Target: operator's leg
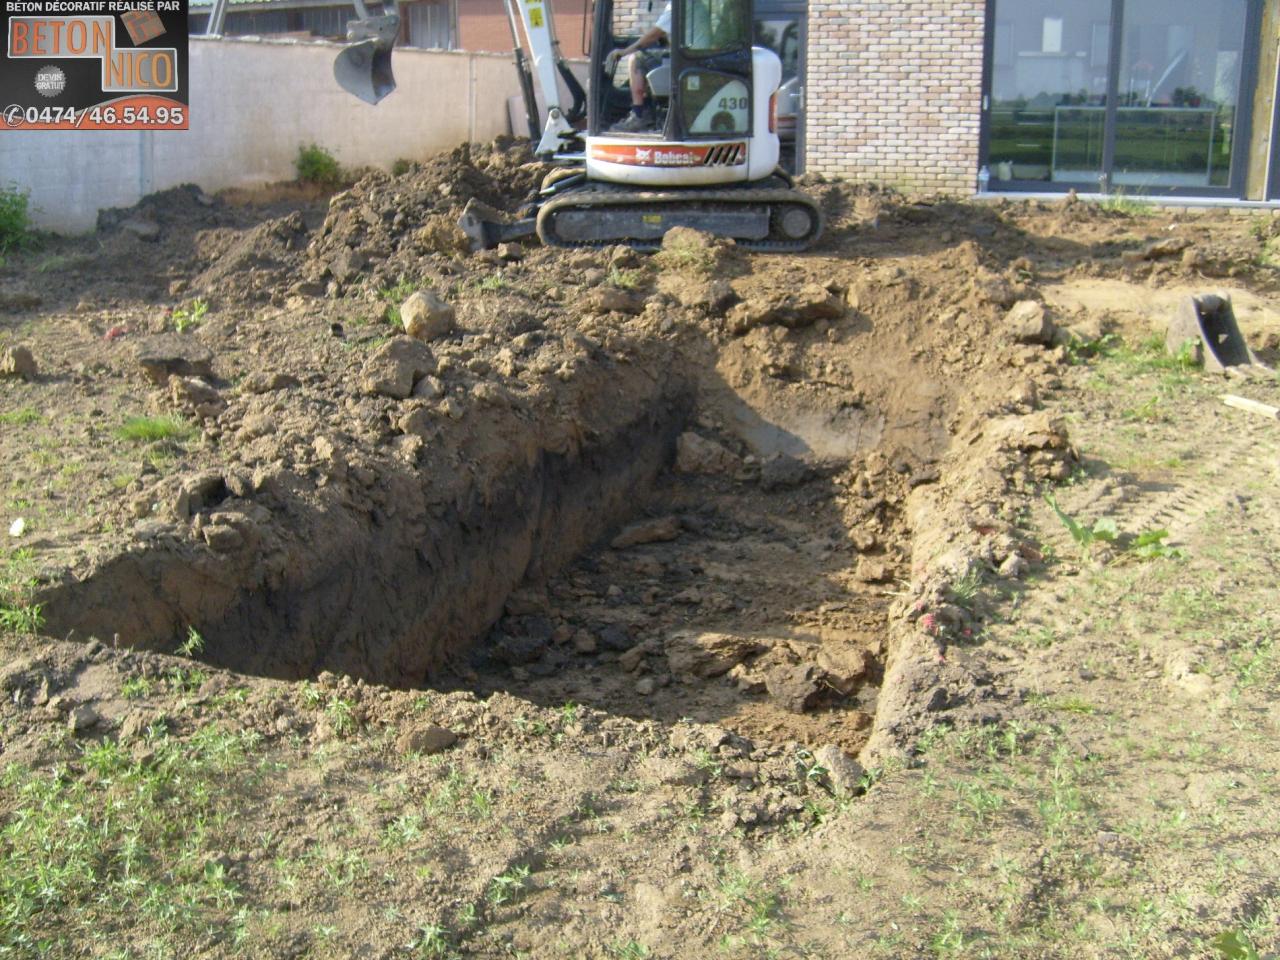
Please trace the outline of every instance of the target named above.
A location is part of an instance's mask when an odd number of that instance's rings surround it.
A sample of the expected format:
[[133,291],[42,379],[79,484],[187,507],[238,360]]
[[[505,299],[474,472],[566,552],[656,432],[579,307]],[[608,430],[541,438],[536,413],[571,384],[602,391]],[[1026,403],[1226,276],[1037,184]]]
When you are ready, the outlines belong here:
[[646,97],[646,82],[644,70],[644,62],[646,58],[637,53],[632,55],[629,59],[629,80],[633,107],[642,107]]

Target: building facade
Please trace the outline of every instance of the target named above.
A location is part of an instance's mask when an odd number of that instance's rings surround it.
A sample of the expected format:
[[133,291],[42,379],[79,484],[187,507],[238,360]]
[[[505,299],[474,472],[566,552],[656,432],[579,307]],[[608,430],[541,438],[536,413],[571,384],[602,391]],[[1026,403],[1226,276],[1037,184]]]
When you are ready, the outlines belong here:
[[996,192],[1094,192],[1255,200],[1280,198],[1280,147],[1276,134],[1276,48],[1280,33],[1279,0],[900,0],[809,0],[806,81],[806,169],[813,172],[960,194],[972,192],[981,181]]

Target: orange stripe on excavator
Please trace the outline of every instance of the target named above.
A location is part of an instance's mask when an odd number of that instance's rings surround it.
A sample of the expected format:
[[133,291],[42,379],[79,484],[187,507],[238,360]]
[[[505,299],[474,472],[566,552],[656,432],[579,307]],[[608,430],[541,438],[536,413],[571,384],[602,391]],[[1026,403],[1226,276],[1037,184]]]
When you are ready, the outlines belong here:
[[660,145],[643,146],[635,145],[592,144],[590,149],[592,160],[627,165],[657,167],[687,167],[709,165],[740,165],[745,163],[747,154],[745,142],[729,144],[719,144],[710,146]]

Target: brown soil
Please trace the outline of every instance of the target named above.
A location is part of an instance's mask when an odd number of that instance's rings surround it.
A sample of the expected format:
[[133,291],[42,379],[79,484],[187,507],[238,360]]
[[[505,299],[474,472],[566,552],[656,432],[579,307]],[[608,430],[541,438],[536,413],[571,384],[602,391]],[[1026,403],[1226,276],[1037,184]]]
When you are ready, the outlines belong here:
[[[452,221],[471,196],[511,211],[544,173],[522,147],[499,143],[432,158],[398,177],[374,173],[330,198],[287,186],[253,196],[178,188],[102,216],[96,234],[57,240],[0,266],[1,346],[28,345],[40,367],[36,377],[0,379],[6,438],[0,460],[10,537],[5,610],[41,608],[41,636],[11,635],[0,754],[23,768],[64,761],[78,737],[131,743],[157,718],[184,744],[212,724],[252,734],[285,770],[247,788],[219,844],[270,834],[261,851],[226,854],[239,891],[229,904],[278,916],[251,945],[259,955],[403,955],[405,925],[449,927],[437,955],[706,956],[717,947],[782,956],[857,956],[894,912],[816,909],[844,888],[820,876],[833,865],[875,860],[860,804],[825,810],[922,751],[937,728],[1008,730],[1035,712],[1036,658],[1004,653],[996,632],[1074,547],[1034,525],[1045,486],[1102,477],[1076,433],[1092,426],[1076,361],[1123,338],[1140,341],[1186,293],[1229,285],[1246,335],[1265,361],[1277,359],[1276,270],[1266,264],[1272,223],[1231,216],[1125,215],[1082,203],[967,205],[821,181],[807,184],[828,212],[827,238],[805,256],[749,255],[686,231],[651,258],[623,249],[467,254]],[[426,848],[378,844],[379,826],[406,797],[440,818],[443,804],[467,809]],[[398,308],[412,290],[431,290],[456,310],[454,328],[424,345],[398,332]],[[363,864],[347,886],[280,894],[269,860],[307,862],[326,877],[350,854]],[[403,755],[393,742],[432,722],[461,737],[442,765]],[[795,877],[786,925],[752,879],[731,904],[723,888],[737,876]],[[557,874],[505,911],[491,884],[514,869]],[[86,928],[64,941],[52,908],[26,920],[63,955],[93,955]],[[1051,323],[1032,335],[1009,325],[1013,306],[1043,304]],[[128,416],[173,417],[166,437],[122,434]],[[1118,481],[1088,500],[1059,497],[1074,512],[1127,502]],[[1160,525],[1179,500],[1123,515],[1133,530]],[[122,930],[132,949],[173,936],[147,920]],[[208,955],[238,955],[233,942],[211,928],[198,936]],[[895,836],[922,813],[873,808]],[[917,929],[896,955],[945,952]],[[982,935],[1000,956],[1021,956],[1009,931]],[[93,707],[93,723],[58,740],[78,704]],[[208,667],[187,685],[179,647]],[[451,920],[470,902],[485,931]],[[325,822],[340,806],[345,840]]]

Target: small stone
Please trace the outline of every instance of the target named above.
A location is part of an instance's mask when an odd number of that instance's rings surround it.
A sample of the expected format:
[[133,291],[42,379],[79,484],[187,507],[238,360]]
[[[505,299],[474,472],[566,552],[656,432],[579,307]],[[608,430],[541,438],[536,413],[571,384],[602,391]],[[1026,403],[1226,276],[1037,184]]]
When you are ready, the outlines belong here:
[[765,461],[761,466],[760,475],[760,484],[762,489],[767,492],[795,487],[807,481],[813,475],[810,468],[803,460],[783,454],[779,454]]
[[866,772],[863,767],[841,749],[833,745],[826,745],[815,750],[813,755],[816,763],[826,770],[826,778],[834,793],[847,796],[862,792],[863,782]]
[[350,249],[345,249],[331,261],[328,268],[330,273],[338,283],[345,284],[356,278],[365,267],[367,262],[365,255]]
[[97,726],[101,720],[99,713],[91,706],[87,704],[82,704],[73,708],[68,715],[68,728],[74,734],[85,732]]
[[1028,572],[1029,564],[1015,551],[1010,553],[1000,565],[998,569],[999,576],[1011,579],[1021,579]]
[[512,242],[510,243],[500,243],[497,247],[497,253],[500,259],[509,262],[517,262],[524,258],[524,248],[519,242]]
[[636,683],[635,688],[636,692],[642,696],[649,696],[656,690],[656,683],[653,677],[649,676],[641,677]]
[[1048,344],[1054,340],[1055,327],[1043,304],[1037,301],[1024,300],[1018,302],[1009,310],[1004,319],[1005,326],[1012,338],[1018,342]]
[[607,650],[622,652],[630,650],[634,644],[631,634],[623,627],[616,624],[611,624],[602,628],[599,632],[599,643]]
[[877,583],[886,581],[891,578],[891,573],[888,565],[884,560],[866,556],[861,556],[856,565],[854,575],[856,579],[864,583]]
[[245,393],[260,394],[300,386],[300,381],[296,377],[280,372],[257,371],[246,376],[240,383],[240,389]]
[[645,305],[638,297],[618,287],[610,285],[602,285],[591,291],[587,296],[584,304],[587,310],[596,313],[609,313],[613,312],[634,315],[641,313]]
[[7,376],[18,377],[25,380],[32,380],[38,374],[38,366],[30,350],[24,346],[10,346],[0,356],[0,376]]
[[638,644],[623,652],[619,657],[618,662],[620,667],[627,672],[635,672],[639,667],[643,661],[647,650],[644,644]]
[[665,542],[677,539],[681,531],[679,519],[673,515],[637,522],[627,527],[609,543],[613,549],[625,549],[632,546],[656,542]]
[[409,396],[417,380],[436,371],[435,359],[429,348],[419,340],[408,337],[393,337],[374,351],[365,362],[362,372],[362,388],[366,393],[404,399]]
[[435,725],[425,725],[404,730],[397,739],[397,749],[402,753],[413,753],[426,755],[439,754],[456,743],[458,739],[457,735],[448,729]]
[[692,432],[685,432],[678,437],[675,467],[676,472],[682,473],[715,475],[735,473],[742,465],[741,459],[720,444]]
[[667,638],[664,647],[671,672],[677,676],[707,679],[722,675],[747,658],[765,649],[763,645],[752,639],[731,634],[708,632],[679,632]]
[[573,647],[576,652],[582,654],[590,654],[596,652],[597,648],[597,642],[590,632],[580,628],[573,636]]
[[127,233],[144,242],[157,242],[160,236],[160,227],[155,222],[139,218],[129,218],[120,224],[121,232]]
[[413,292],[403,303],[399,309],[404,329],[409,336],[419,340],[430,341],[446,335],[453,330],[456,318],[456,313],[454,307],[441,299],[430,290]]
[[814,665],[778,666],[767,672],[765,678],[766,688],[770,697],[776,700],[786,709],[796,713],[802,713],[816,706],[821,694],[821,689],[816,676],[817,671]]
[[228,524],[207,524],[201,530],[201,534],[205,541],[212,550],[219,553],[229,553],[238,550],[244,543],[244,537],[241,531],[235,527]]

